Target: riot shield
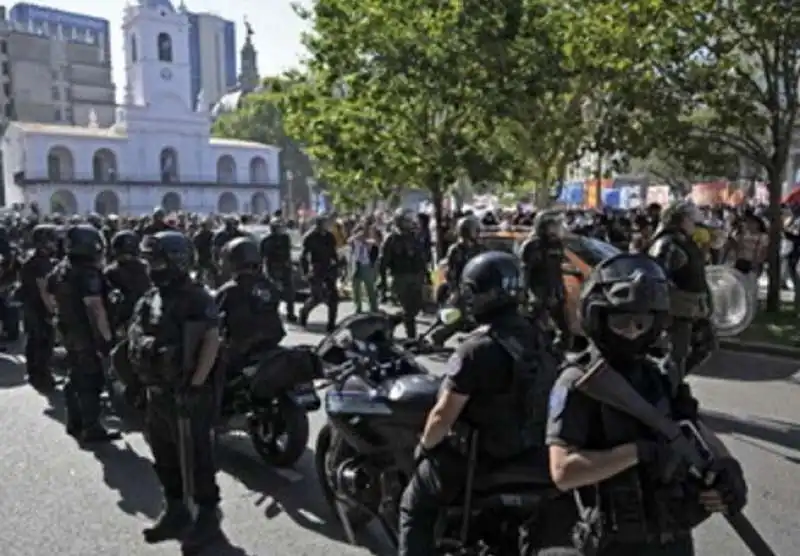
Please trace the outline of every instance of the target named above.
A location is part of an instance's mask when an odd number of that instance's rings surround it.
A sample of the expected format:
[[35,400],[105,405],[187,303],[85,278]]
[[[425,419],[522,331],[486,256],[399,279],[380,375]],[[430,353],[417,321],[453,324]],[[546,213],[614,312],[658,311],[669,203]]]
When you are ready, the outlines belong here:
[[710,319],[713,324],[717,337],[723,338],[737,336],[749,327],[755,317],[757,306],[757,284],[735,269],[725,265],[711,265],[706,268],[706,275],[709,288],[712,298],[712,306],[713,312]]

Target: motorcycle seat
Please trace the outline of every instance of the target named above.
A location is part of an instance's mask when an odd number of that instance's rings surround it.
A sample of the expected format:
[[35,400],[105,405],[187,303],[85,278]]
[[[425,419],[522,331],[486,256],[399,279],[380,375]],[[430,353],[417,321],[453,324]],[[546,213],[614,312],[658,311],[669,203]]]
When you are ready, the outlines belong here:
[[521,487],[525,489],[545,489],[552,488],[553,484],[547,469],[534,463],[527,462],[523,463],[512,463],[487,472],[480,472],[476,473],[473,490],[480,493],[493,492],[509,487]]

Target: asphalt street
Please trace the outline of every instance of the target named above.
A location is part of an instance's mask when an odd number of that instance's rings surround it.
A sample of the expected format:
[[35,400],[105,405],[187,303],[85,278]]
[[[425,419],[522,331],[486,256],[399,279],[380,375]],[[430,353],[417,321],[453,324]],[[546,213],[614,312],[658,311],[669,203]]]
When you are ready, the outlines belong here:
[[[153,547],[143,544],[141,531],[159,512],[160,496],[145,443],[139,432],[127,432],[123,441],[86,452],[64,433],[59,395],[48,401],[24,384],[24,357],[0,353],[0,444],[3,448],[0,470],[0,556],[155,556],[180,554],[176,543]],[[750,482],[750,502],[747,513],[781,556],[800,555],[800,466],[800,362],[742,354],[720,353],[692,381],[708,418],[743,464]],[[318,412],[311,415],[312,429],[307,452],[294,471],[274,472],[259,461],[245,438],[227,437],[220,444],[220,482],[223,494],[224,526],[232,544],[229,554],[244,556],[294,556],[388,554],[378,537],[365,535],[363,547],[348,547],[321,497],[313,469],[313,445],[325,414]],[[748,553],[720,517],[714,517],[698,530],[698,554],[736,556]],[[287,344],[316,344],[322,335],[292,328]],[[324,308],[313,313],[311,325],[321,332]],[[430,364],[434,372],[442,372],[442,362]],[[353,308],[344,305],[340,314],[345,315]],[[213,551],[214,556],[224,556],[227,552]]]

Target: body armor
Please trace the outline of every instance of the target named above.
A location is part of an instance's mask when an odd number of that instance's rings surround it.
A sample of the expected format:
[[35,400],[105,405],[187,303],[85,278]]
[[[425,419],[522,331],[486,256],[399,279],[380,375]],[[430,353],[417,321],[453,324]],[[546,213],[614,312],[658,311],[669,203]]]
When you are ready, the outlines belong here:
[[515,323],[492,325],[478,329],[476,334],[487,334],[509,354],[513,361],[512,378],[510,386],[505,393],[495,396],[470,411],[469,418],[480,423],[479,452],[495,460],[505,460],[539,447],[544,446],[549,394],[558,375],[558,364],[546,350],[531,347],[531,339],[537,333],[525,322],[520,324]]

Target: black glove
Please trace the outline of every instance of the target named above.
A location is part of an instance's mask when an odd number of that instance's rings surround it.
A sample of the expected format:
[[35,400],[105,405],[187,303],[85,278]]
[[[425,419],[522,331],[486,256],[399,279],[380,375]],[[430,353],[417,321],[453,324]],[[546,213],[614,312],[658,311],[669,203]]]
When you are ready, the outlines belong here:
[[673,416],[677,419],[688,419],[694,422],[698,417],[699,405],[697,400],[693,396],[689,385],[681,382],[672,401],[672,406]]
[[688,467],[682,456],[670,447],[668,443],[657,441],[641,440],[636,443],[638,460],[640,464],[644,467],[651,478],[666,484],[675,481],[680,481],[684,479],[688,472]]
[[727,457],[715,461],[712,470],[717,473],[716,479],[711,488],[718,491],[727,509],[728,515],[735,515],[741,512],[747,502],[748,488],[744,476],[742,467],[736,460],[731,457]]

